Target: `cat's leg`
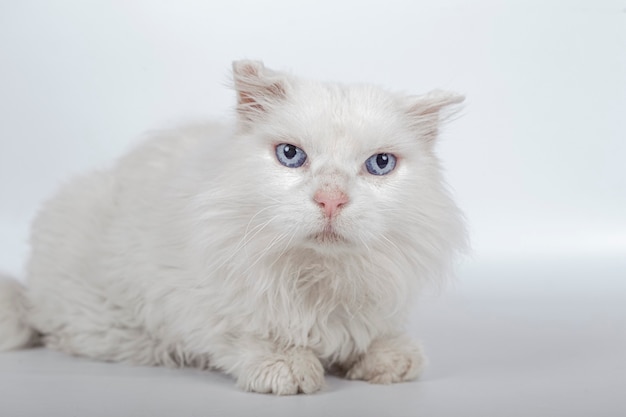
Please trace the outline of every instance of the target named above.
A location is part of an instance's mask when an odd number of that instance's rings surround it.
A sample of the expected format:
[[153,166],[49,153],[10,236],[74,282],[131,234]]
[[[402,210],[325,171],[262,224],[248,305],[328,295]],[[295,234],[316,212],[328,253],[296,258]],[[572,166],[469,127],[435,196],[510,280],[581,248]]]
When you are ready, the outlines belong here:
[[87,357],[99,360],[128,363],[136,365],[179,367],[188,366],[204,369],[208,368],[208,356],[193,355],[174,345],[170,345],[153,337],[140,328],[126,328],[118,326],[114,323],[103,329],[87,322],[81,323],[84,328],[79,328],[72,322],[68,321],[64,329],[57,329],[42,334],[44,345],[48,348],[73,355]]
[[273,393],[279,395],[290,395],[300,393],[312,393],[321,389],[324,383],[324,370],[320,361],[311,350],[303,347],[280,347],[269,341],[252,338],[244,338],[237,341],[235,345],[224,346],[212,355],[213,365],[236,377],[238,386],[247,391],[263,393]]
[[387,384],[412,380],[417,378],[425,365],[425,359],[422,353],[420,346],[405,335],[376,338],[369,346],[367,351],[358,357],[354,362],[349,365],[346,375],[347,379],[362,380],[379,384]]

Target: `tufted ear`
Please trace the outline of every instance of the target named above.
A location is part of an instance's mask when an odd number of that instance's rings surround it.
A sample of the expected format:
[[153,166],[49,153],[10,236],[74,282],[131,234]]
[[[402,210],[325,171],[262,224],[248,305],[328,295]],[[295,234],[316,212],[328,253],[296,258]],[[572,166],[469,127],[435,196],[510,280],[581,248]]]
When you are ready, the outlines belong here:
[[269,112],[273,106],[286,98],[289,87],[288,77],[284,74],[265,68],[261,61],[240,60],[233,62],[233,77],[236,93],[237,91],[237,111],[241,121],[246,122],[254,121],[263,117],[265,113]]
[[423,95],[408,97],[407,115],[413,128],[418,132],[419,136],[429,142],[433,142],[436,138],[438,134],[439,127],[443,121],[454,115],[456,110],[454,106],[464,101],[464,96],[456,93],[439,90],[435,90]]

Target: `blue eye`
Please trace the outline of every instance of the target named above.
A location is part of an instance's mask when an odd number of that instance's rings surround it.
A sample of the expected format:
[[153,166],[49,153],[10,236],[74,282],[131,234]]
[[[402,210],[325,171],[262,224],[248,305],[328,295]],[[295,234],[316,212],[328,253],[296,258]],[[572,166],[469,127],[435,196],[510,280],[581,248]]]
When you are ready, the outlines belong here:
[[365,161],[365,166],[368,172],[373,175],[385,175],[391,172],[395,168],[397,159],[394,155],[385,153],[381,153],[373,155]]
[[305,152],[301,149],[293,145],[284,143],[276,146],[276,156],[279,162],[283,165],[290,168],[297,168],[301,166],[306,162],[307,156]]

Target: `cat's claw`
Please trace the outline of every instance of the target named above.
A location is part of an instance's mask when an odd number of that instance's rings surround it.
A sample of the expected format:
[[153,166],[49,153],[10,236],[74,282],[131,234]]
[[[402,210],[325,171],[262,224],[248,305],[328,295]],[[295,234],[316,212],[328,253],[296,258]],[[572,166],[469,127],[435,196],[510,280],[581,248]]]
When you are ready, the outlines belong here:
[[283,354],[275,354],[267,356],[247,366],[245,372],[238,377],[238,384],[243,390],[262,393],[271,393],[279,395],[292,395],[300,393],[310,394],[321,389],[324,384],[324,370],[320,362],[311,351],[304,349],[294,349]]

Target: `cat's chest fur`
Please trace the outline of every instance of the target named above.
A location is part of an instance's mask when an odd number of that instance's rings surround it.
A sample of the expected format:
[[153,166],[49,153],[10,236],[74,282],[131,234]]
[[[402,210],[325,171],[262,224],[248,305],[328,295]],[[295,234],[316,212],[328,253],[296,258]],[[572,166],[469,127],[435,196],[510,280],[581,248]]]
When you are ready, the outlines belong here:
[[[384,335],[388,329],[400,326],[405,317],[405,311],[411,290],[399,283],[405,277],[398,277],[393,267],[386,265],[384,257],[372,255],[369,260],[357,255],[329,256],[304,249],[297,249],[267,257],[252,269],[246,260],[223,265],[217,269],[189,271],[186,278],[181,279],[179,270],[169,277],[163,275],[160,285],[148,291],[152,305],[159,305],[161,318],[157,323],[168,332],[174,331],[185,345],[203,347],[223,338],[225,334],[236,340],[245,335],[252,335],[265,340],[274,340],[285,346],[305,346],[315,352],[320,359],[327,363],[343,362],[365,351],[374,338]],[[203,332],[180,332],[186,328],[192,329],[203,328]],[[370,263],[380,261],[378,267]]]
[[[251,287],[251,303],[258,302],[260,293],[261,303],[265,303],[265,309],[258,305],[255,315],[264,310],[266,317],[261,318],[263,323],[269,324],[266,331],[268,337],[275,337],[298,346],[309,346],[319,357],[331,361],[345,361],[351,354],[364,352],[372,339],[380,335],[389,325],[389,320],[398,322],[403,315],[398,313],[397,309],[404,309],[405,301],[403,295],[392,291],[382,291],[371,284],[371,274],[380,271],[370,271],[362,267],[367,264],[360,256],[348,255],[341,257],[324,256],[305,250],[296,250],[289,254],[282,256],[284,264],[268,269],[275,272],[277,281],[268,286]],[[288,286],[283,282],[292,282]]]

